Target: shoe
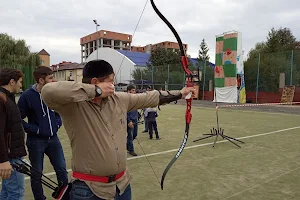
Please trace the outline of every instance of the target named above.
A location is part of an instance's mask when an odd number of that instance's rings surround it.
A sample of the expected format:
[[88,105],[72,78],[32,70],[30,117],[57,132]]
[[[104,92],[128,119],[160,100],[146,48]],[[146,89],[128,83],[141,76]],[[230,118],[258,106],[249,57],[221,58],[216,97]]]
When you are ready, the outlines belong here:
[[149,137],[150,141],[151,140],[154,139]]
[[160,140],[162,138],[159,137],[157,138],[156,139],[156,140]]
[[128,153],[133,156],[137,156],[137,154],[133,151]]
[[149,132],[145,130],[143,131],[142,132],[142,133],[146,133]]

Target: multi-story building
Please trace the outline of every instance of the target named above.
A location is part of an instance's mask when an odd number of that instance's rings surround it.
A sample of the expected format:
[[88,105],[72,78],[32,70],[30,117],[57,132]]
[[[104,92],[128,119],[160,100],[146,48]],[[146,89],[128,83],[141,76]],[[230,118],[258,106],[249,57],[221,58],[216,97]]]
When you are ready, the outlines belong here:
[[129,50],[130,50],[132,39],[132,35],[128,34],[115,32],[105,30],[101,30],[96,32],[80,38],[81,52],[81,62],[84,62],[87,57],[94,51],[98,48],[105,47],[109,47],[114,49]]
[[[137,52],[141,52],[150,53],[151,51],[151,49],[155,49],[155,48],[159,47],[167,49],[174,51],[179,51],[179,44],[175,42],[168,41],[164,41],[154,44],[149,44],[145,46],[131,46],[131,51]],[[183,44],[184,50],[186,53],[188,45],[187,44]]]
[[40,58],[41,64],[41,65],[45,66],[50,67],[50,54],[44,49],[42,49],[38,54]]

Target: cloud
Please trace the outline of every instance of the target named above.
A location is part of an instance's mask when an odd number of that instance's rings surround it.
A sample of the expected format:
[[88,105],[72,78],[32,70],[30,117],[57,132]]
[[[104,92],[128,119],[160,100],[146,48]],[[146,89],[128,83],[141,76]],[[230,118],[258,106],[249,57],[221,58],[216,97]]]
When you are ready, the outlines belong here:
[[[46,0],[42,1],[38,0],[14,0],[1,2],[0,15],[1,32],[5,32],[16,38],[21,38],[26,40],[27,44],[31,46],[32,51],[39,51],[44,48],[51,54],[51,64],[66,61],[80,62],[80,38],[88,34],[95,32],[95,26],[92,20],[96,18],[102,29],[132,34],[136,26],[146,0],[132,0],[128,1],[114,0],[107,0],[97,1],[89,0],[85,1],[75,0]],[[288,27],[292,30],[297,39],[299,39],[300,33],[300,25],[295,21],[299,18],[300,6],[297,0],[281,1],[283,0],[266,0],[262,1],[256,0],[215,0],[205,1],[201,0],[197,1],[193,0],[174,0],[170,1],[164,0],[159,1],[155,0],[156,5],[165,17],[169,20],[176,30],[184,43],[188,43],[188,53],[193,57],[197,56],[201,41],[204,37],[208,45],[211,62],[214,62],[215,55],[215,36],[233,30],[242,32],[243,40],[243,48],[247,54],[249,50],[255,46],[255,43],[266,40],[267,33],[271,28]],[[133,45],[143,45],[168,40],[176,42],[175,38],[171,31],[157,15],[152,8],[149,1],[133,39]]]

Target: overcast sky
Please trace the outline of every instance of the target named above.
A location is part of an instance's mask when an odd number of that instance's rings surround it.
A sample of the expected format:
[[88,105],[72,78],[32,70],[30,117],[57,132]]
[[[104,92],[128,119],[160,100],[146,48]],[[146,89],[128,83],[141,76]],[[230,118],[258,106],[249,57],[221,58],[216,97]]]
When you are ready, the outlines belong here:
[[[80,62],[80,38],[95,31],[95,26],[92,20],[97,19],[101,29],[132,34],[138,21],[146,0],[84,0],[0,0],[0,31],[5,32],[14,37],[26,40],[32,51],[39,51],[44,48],[51,56],[51,64],[56,64],[62,61]],[[200,43],[203,38],[207,41],[211,60],[214,64],[215,55],[215,36],[235,29],[243,34],[243,49],[246,55],[256,42],[266,40],[267,33],[272,28],[287,27],[292,30],[297,39],[300,39],[300,5],[297,0],[199,0],[155,0],[156,5],[176,29],[183,42],[188,44],[188,53],[193,57],[197,56]],[[177,42],[171,31],[155,13],[149,1],[133,39],[133,45],[144,45],[167,40]]]

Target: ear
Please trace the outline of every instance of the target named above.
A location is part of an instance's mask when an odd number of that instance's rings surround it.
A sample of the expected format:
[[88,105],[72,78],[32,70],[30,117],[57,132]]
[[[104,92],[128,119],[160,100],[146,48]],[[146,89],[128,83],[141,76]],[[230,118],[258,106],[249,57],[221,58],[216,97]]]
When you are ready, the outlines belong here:
[[12,78],[9,82],[10,85],[14,86],[16,83],[17,82],[13,79]]
[[44,79],[43,78],[39,78],[38,83],[43,84],[44,84]]
[[91,80],[91,84],[95,85],[99,82],[97,78],[92,78]]

